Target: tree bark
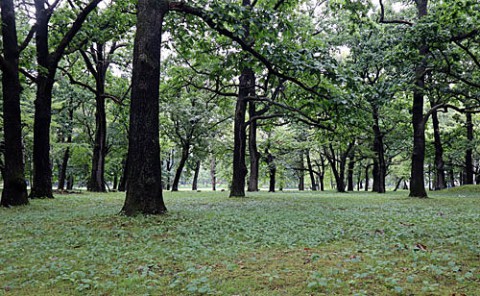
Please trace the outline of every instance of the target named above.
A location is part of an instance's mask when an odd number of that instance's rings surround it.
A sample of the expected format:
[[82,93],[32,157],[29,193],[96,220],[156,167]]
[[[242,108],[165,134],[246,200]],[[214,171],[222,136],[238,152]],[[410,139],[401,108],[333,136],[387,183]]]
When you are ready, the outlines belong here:
[[353,176],[354,174],[355,162],[353,150],[352,151],[349,157],[347,173],[347,191],[353,191],[354,189],[354,180]]
[[[410,192],[409,196],[417,198],[426,198],[427,194],[425,189],[424,176],[425,141],[425,125],[423,113],[424,102],[425,78],[427,67],[426,59],[429,49],[424,39],[419,44],[418,50],[422,60],[415,70],[415,80],[413,94],[412,117],[413,133],[414,131],[413,147],[411,171]],[[418,19],[421,19],[427,15],[427,8],[428,0],[417,0]]]
[[299,161],[298,163],[299,165],[297,172],[298,178],[298,190],[300,191],[304,191],[305,187],[305,183],[304,172],[305,171],[304,162],[303,158],[304,152],[303,150],[300,150]]
[[122,161],[122,173],[118,187],[118,191],[124,192],[125,190],[126,192],[127,184],[128,166],[128,160],[127,162],[128,156],[128,152],[127,154]]
[[163,29],[163,19],[168,10],[168,0],[138,0],[137,29],[134,44],[134,50],[132,80],[132,89],[130,109],[130,124],[128,158],[128,185],[125,202],[121,212],[129,216],[140,214],[161,214],[167,211],[163,202],[159,138],[159,91],[161,40]]
[[[446,188],[446,181],[444,165],[443,154],[443,150],[440,133],[440,126],[437,111],[433,111],[431,117],[432,115],[432,122],[434,133],[435,160],[435,172],[434,183],[433,190],[441,190]],[[431,107],[433,107],[433,102],[431,102]]]
[[[332,145],[329,145],[329,152],[325,154],[330,165],[335,179],[337,192],[345,192],[345,170],[347,158],[354,146],[355,142],[353,141],[348,144],[346,150],[342,152],[336,153]],[[335,155],[339,153],[341,155]]]
[[[258,186],[259,172],[259,163],[261,155],[258,151],[257,146],[257,120],[251,120],[249,127],[249,142],[248,140],[250,159],[250,172],[248,186],[248,192],[254,192],[259,190]],[[249,117],[252,118],[256,116],[256,107],[254,102],[249,102]]]
[[472,144],[473,146],[474,135],[472,118],[472,114],[467,112],[466,115],[466,126],[468,145],[465,154],[465,173],[464,184],[473,184],[474,178],[473,153]]
[[[70,147],[68,146],[65,150],[63,156],[58,179],[58,185],[57,189],[60,190],[64,190],[66,181],[67,175],[68,162],[70,157]],[[72,143],[72,134],[73,118],[74,110],[72,106],[69,106],[68,112],[68,116],[69,122],[67,139],[66,143],[69,145]]]
[[212,154],[212,157],[210,165],[210,171],[211,179],[212,191],[216,191],[216,159],[214,154]]
[[[308,169],[311,182],[311,187],[312,191],[317,191],[317,187],[315,179],[314,172],[310,156],[310,151],[308,150],[307,149],[305,153],[306,155],[307,167]],[[303,175],[303,172],[302,173]]]
[[84,55],[85,62],[89,65],[88,67],[96,82],[95,93],[96,110],[95,115],[95,136],[92,163],[92,168],[88,185],[88,191],[97,192],[106,192],[105,181],[105,159],[107,152],[106,142],[107,134],[106,112],[105,107],[105,100],[104,96],[105,90],[106,73],[109,65],[108,59],[105,55],[105,45],[101,43],[96,43],[95,58],[95,66],[93,66],[87,56]]
[[276,165],[274,160],[275,158],[269,151],[267,147],[265,150],[266,160],[269,171],[269,192],[275,192],[276,178]]
[[238,95],[235,111],[234,128],[234,139],[233,162],[233,173],[231,186],[230,197],[245,197],[245,179],[247,172],[245,161],[246,143],[245,118],[247,99],[249,96],[254,95],[255,85],[255,75],[251,68],[246,67],[242,71],[240,78],[239,94]]
[[178,191],[179,184],[181,176],[182,173],[187,160],[189,156],[190,146],[191,145],[187,142],[182,148],[181,158],[177,167],[173,182],[171,191],[174,192]]
[[[255,74],[251,67],[250,67],[248,59],[242,63],[241,74],[239,78],[240,83],[238,96],[236,104],[234,122],[234,140],[233,163],[233,171],[230,195],[230,197],[245,197],[245,179],[247,172],[245,161],[246,141],[245,118],[247,101],[248,97],[255,96]],[[246,43],[249,36],[249,24],[244,24],[245,33],[243,39]],[[251,0],[242,0],[242,6],[249,8],[251,5]],[[252,41],[248,41],[249,43],[253,43]]]
[[197,160],[195,164],[194,174],[192,184],[192,189],[193,191],[198,190],[198,179],[200,170],[200,166],[201,164],[200,160]]
[[62,157],[62,162],[59,174],[58,182],[58,186],[57,188],[59,191],[64,190],[65,186],[66,177],[68,162],[70,155],[70,147],[67,147],[64,152],[63,159]]
[[23,157],[21,117],[20,100],[21,87],[19,77],[19,50],[15,20],[15,10],[13,0],[2,0],[0,5],[1,11],[1,16],[2,38],[4,54],[4,65],[2,65],[3,116],[3,124],[5,147],[4,157],[5,161],[3,170],[4,186],[0,203],[1,206],[8,207],[28,204],[28,198]]
[[365,168],[365,191],[369,191],[369,173],[370,165],[367,164]]
[[375,156],[373,160],[373,180],[372,191],[379,193],[385,193],[386,191],[385,185],[386,169],[384,146],[383,140],[384,136],[380,129],[379,123],[380,124],[379,120],[378,107],[372,105],[372,113],[374,122],[373,127],[374,138],[373,149]]

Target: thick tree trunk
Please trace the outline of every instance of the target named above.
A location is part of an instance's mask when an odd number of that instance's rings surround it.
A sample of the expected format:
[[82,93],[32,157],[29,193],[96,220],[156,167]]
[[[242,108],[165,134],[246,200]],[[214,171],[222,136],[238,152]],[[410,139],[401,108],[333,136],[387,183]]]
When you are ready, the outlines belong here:
[[216,191],[216,159],[214,154],[212,154],[212,156],[210,166],[210,171],[211,179],[212,191]]
[[[258,186],[259,172],[259,163],[261,155],[258,151],[257,146],[257,120],[252,120],[249,126],[249,140],[248,142],[250,158],[250,172],[248,186],[248,192],[254,192],[259,190]],[[249,117],[252,118],[256,115],[256,107],[254,102],[249,102]]]
[[34,139],[33,156],[34,172],[32,188],[30,194],[30,198],[53,198],[52,189],[52,173],[49,154],[50,150],[50,139],[49,135],[51,120],[51,109],[52,93],[56,71],[60,60],[64,54],[67,47],[81,28],[89,13],[93,11],[101,0],[92,0],[79,14],[53,52],[49,53],[49,20],[51,16],[44,0],[34,0],[36,21],[35,41],[38,72],[38,76],[36,80],[37,88],[35,103],[34,126]]
[[130,124],[128,158],[128,185],[125,202],[122,211],[125,215],[132,216],[138,214],[161,214],[167,211],[163,202],[159,138],[159,97],[160,59],[162,28],[164,15],[168,10],[168,0],[139,0],[137,8],[137,30],[134,43],[131,104],[130,105]]
[[28,198],[23,156],[21,118],[20,99],[21,87],[19,79],[19,52],[16,29],[14,4],[12,0],[2,0],[0,5],[3,48],[4,54],[4,65],[2,65],[3,130],[4,134],[5,148],[4,157],[5,161],[3,171],[4,185],[0,205],[6,207],[28,204]]
[[190,145],[188,142],[182,149],[181,158],[177,167],[173,182],[171,191],[174,192],[178,191],[179,184],[181,176],[182,173],[187,160],[188,160],[189,155]]
[[472,144],[473,146],[474,135],[473,131],[472,114],[467,112],[466,115],[466,126],[467,134],[468,146],[465,153],[465,173],[464,184],[473,184],[474,178],[473,153]]
[[230,197],[245,197],[245,179],[247,172],[245,161],[246,143],[245,118],[247,99],[249,96],[254,95],[255,85],[255,79],[254,72],[248,67],[243,69],[240,78],[239,94],[238,95],[235,111],[234,128],[234,139],[233,162],[233,173],[231,186]]
[[197,160],[195,164],[194,174],[192,184],[192,189],[193,191],[198,190],[198,180],[200,169],[200,164],[201,166],[200,160]]
[[[424,101],[425,80],[426,70],[427,70],[426,59],[429,49],[424,40],[420,42],[419,49],[419,54],[422,60],[415,70],[415,83],[413,93],[412,122],[414,135],[411,171],[410,192],[409,197],[426,198],[427,194],[425,189],[424,176],[425,141],[425,125],[423,113]],[[427,0],[417,0],[418,19],[421,19],[427,15]]]
[[[305,154],[306,154],[307,166],[308,169],[311,182],[311,187],[312,191],[317,191],[317,187],[315,179],[314,171],[313,169],[311,160],[310,155],[310,151],[306,149]],[[303,175],[303,170],[302,173]]]
[[50,139],[51,109],[52,93],[56,68],[49,56],[48,33],[48,22],[49,18],[45,12],[45,1],[39,0],[35,0],[36,18],[36,31],[35,36],[37,56],[37,63],[40,70],[37,80],[37,87],[35,103],[34,128],[33,162],[34,166],[33,182],[30,194],[30,198],[53,198],[52,189],[52,173],[50,161]]

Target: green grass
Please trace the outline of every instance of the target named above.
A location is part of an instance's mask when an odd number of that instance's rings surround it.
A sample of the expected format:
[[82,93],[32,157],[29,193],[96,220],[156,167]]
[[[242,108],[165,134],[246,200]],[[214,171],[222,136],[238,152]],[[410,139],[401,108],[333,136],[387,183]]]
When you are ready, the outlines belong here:
[[59,195],[53,200],[33,200],[29,206],[0,210],[0,294],[11,295],[321,295],[468,295],[478,295],[480,288],[480,200],[478,191],[470,188],[464,191],[458,189],[429,194],[432,198],[425,200],[408,199],[406,192],[389,193],[385,195],[362,193],[337,194],[333,192],[315,193],[310,192],[256,193],[245,199],[229,199],[226,192],[191,192],[165,193],[165,200],[169,210],[168,215],[130,218],[118,215],[125,195],[120,193]]

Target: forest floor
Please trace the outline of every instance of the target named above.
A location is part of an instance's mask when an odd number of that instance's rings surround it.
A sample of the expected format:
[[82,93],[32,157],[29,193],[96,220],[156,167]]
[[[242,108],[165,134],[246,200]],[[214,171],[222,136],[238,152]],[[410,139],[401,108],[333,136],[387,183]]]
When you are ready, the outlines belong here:
[[409,199],[406,191],[381,195],[363,192],[342,194],[331,192],[310,192],[252,193],[248,198],[230,199],[227,192],[165,192],[165,201],[169,211],[167,215],[129,218],[118,214],[123,204],[124,193],[93,194],[89,193],[58,195],[53,200],[32,200],[28,206],[0,210],[0,295],[279,295],[480,295],[480,186],[429,193],[431,198],[425,200]]

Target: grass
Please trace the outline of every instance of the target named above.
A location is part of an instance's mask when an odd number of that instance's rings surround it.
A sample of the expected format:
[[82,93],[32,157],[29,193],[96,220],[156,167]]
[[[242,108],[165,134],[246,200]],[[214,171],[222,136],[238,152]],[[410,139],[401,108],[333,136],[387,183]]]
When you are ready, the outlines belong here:
[[124,193],[59,195],[53,200],[33,200],[29,206],[0,210],[0,294],[9,295],[314,295],[478,295],[480,288],[480,201],[477,189],[460,190],[456,188],[439,193],[430,193],[432,198],[425,200],[408,199],[406,192],[389,193],[385,195],[362,193],[339,194],[332,192],[314,193],[310,192],[256,193],[245,199],[229,199],[226,192],[191,192],[165,193],[168,215],[128,218],[117,214],[122,206]]

